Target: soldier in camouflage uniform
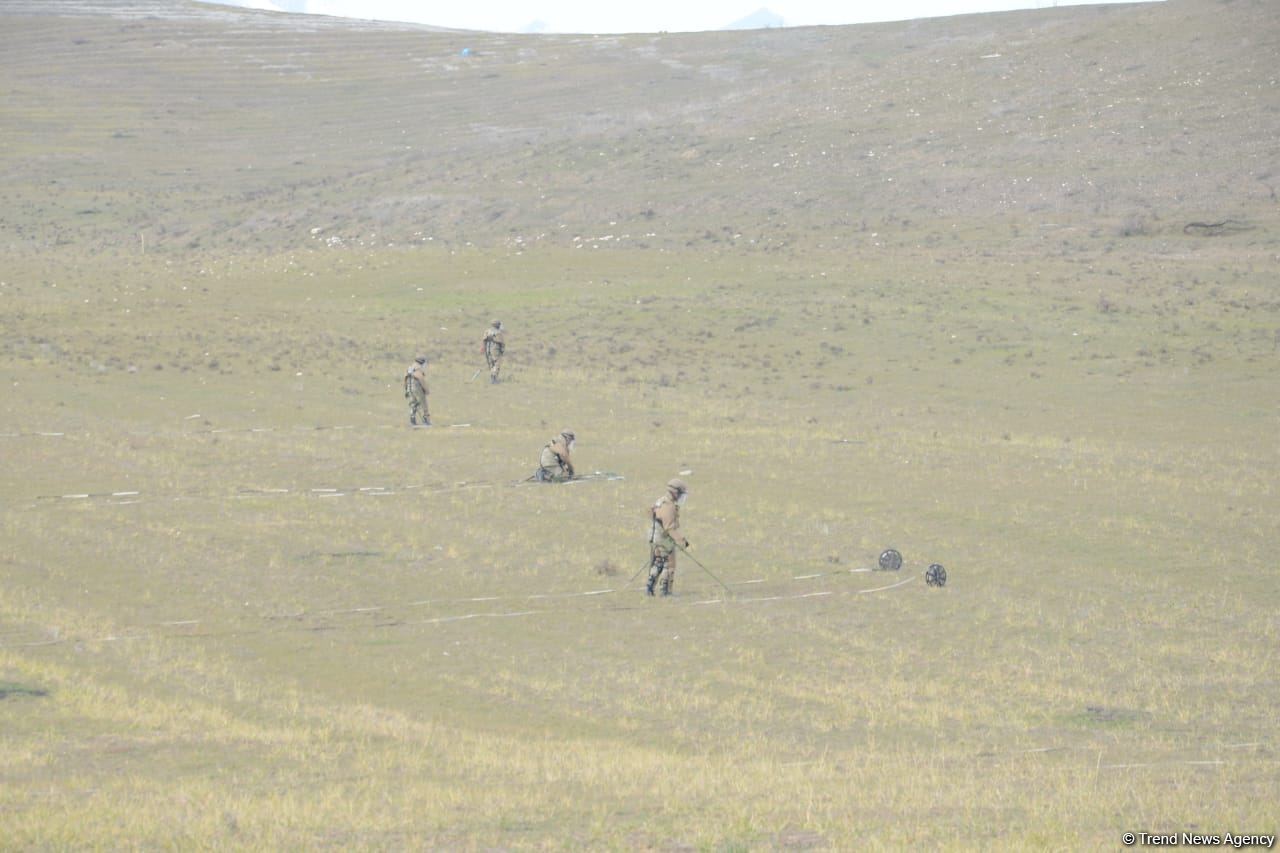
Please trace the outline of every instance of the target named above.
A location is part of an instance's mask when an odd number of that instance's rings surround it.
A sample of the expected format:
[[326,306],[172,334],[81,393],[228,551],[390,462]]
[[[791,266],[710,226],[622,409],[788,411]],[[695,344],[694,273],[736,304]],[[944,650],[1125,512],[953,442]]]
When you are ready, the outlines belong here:
[[571,454],[577,438],[573,430],[566,429],[545,445],[540,454],[539,466],[533,478],[539,482],[558,482],[570,479],[574,476],[574,469],[571,459]]
[[671,594],[674,581],[677,548],[689,548],[689,540],[680,532],[679,511],[688,496],[688,487],[681,479],[672,479],[667,485],[667,493],[656,502],[651,509],[651,524],[649,538],[651,546],[651,560],[646,590],[649,596],[655,596],[655,588],[661,581],[661,595],[666,596]]
[[409,403],[409,424],[416,427],[420,413],[423,426],[429,426],[430,422],[427,402],[428,392],[425,373],[427,360],[426,355],[419,355],[406,371],[404,379],[404,394]]
[[497,384],[502,359],[505,352],[504,327],[500,320],[494,320],[490,328],[486,330],[483,339],[482,348],[490,374],[491,384]]

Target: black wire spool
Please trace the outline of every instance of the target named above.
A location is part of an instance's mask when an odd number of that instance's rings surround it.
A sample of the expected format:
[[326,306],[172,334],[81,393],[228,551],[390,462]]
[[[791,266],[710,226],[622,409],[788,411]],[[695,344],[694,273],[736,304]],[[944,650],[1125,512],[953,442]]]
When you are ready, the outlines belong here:
[[883,551],[879,556],[878,565],[879,569],[885,571],[898,571],[901,567],[903,562],[901,553],[896,550],[891,548]]
[[929,566],[925,572],[925,580],[927,585],[933,587],[941,587],[945,586],[947,578],[947,573],[945,569],[941,564],[934,563]]

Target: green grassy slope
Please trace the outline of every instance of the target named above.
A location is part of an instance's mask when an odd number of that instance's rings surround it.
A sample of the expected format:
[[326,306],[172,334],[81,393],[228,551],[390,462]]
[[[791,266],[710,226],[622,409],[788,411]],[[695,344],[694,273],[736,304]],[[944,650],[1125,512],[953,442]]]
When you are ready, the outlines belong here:
[[[1272,3],[1177,2],[851,28],[624,38],[498,37],[154,3],[10,3],[0,8],[0,259],[0,715],[0,828],[12,847],[191,847],[845,849],[857,847],[1072,848],[1116,845],[1123,831],[1275,832],[1277,678],[1277,350],[1276,12]],[[684,518],[695,554],[734,594],[686,559],[672,600],[651,602],[625,583],[644,561],[645,508],[680,471],[694,490]],[[553,487],[522,486],[543,443],[565,425],[578,430],[578,466],[626,478]],[[414,352],[429,353],[434,429],[408,430],[399,377]],[[474,382],[480,333],[494,315],[509,325],[507,383]],[[899,574],[863,571],[887,545],[908,557]],[[919,573],[935,559],[951,572],[945,589],[927,589]]]

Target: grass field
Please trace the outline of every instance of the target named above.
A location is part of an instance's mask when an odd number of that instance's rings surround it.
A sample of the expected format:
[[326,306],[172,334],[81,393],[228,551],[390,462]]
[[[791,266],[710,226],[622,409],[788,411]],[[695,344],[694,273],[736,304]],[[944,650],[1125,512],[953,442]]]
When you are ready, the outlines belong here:
[[[1270,171],[1278,161],[1277,14],[1272,4],[1187,2],[866,27],[658,38],[496,37],[294,19],[161,1],[0,7],[0,79],[10,120],[0,125],[0,381],[0,749],[0,848],[700,849],[1117,848],[1124,832],[1275,833],[1277,826],[1280,623],[1273,556],[1280,544],[1280,229]],[[674,598],[650,601],[630,579],[646,560],[646,509],[677,473],[692,486],[682,523],[708,573],[682,557]],[[577,467],[625,479],[524,486],[544,443],[566,425],[578,431]],[[399,378],[416,352],[429,354],[433,429],[408,429]],[[494,316],[508,325],[507,382],[474,381],[481,332]],[[887,546],[907,557],[899,573],[866,571]],[[381,138],[400,123],[416,150],[393,154]],[[944,589],[926,587],[921,572],[935,560],[950,574]],[[405,55],[423,78],[406,94]],[[897,143],[892,165],[867,153]]]

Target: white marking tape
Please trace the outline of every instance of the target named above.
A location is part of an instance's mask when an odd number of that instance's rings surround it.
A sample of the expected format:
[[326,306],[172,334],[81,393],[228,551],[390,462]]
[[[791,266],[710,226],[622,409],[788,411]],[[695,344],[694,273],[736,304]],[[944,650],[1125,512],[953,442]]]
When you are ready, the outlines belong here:
[[[629,591],[625,588],[601,588],[577,592],[532,594],[523,596],[480,596],[465,598],[426,599],[404,604],[367,606],[363,607],[321,610],[310,613],[301,612],[289,618],[312,617],[381,612],[399,607],[409,607],[456,602],[482,602],[521,598],[525,600],[560,599],[597,596]],[[738,603],[758,603],[787,600],[795,600],[834,595],[836,591],[824,590],[790,595],[780,595],[741,599],[725,599],[717,598],[686,603],[693,606],[726,603],[731,600]],[[550,610],[525,610],[505,613],[475,613],[436,617],[412,622],[397,622],[392,625],[438,624],[484,617],[519,616],[555,612]],[[146,638],[148,634],[115,636],[86,640],[58,637],[56,629],[54,639],[17,643],[0,644],[0,648],[45,646],[71,642],[111,642]],[[848,594],[866,594],[897,588],[911,582],[915,577],[908,577],[896,583],[867,590],[855,590]],[[157,626],[174,627],[201,624],[199,619],[160,621]],[[259,630],[225,632],[220,636],[238,636],[261,633]],[[755,579],[744,583],[764,583],[766,579]],[[147,626],[134,626],[144,631]],[[392,627],[388,626],[365,626],[370,627]],[[172,637],[188,636],[176,634]]]
[[464,614],[464,615],[444,617],[439,617],[422,620],[421,621],[407,624],[433,624],[457,621],[461,621],[476,618],[478,614]]
[[376,612],[385,609],[384,606],[371,606],[367,607],[333,609],[315,611],[310,615],[320,616],[349,614],[351,613]]
[[555,598],[563,598],[592,596],[615,592],[619,591],[614,589],[603,589],[580,592],[552,593],[529,595],[525,597],[531,599],[538,598],[542,599]]
[[892,589],[898,587],[915,580],[915,577],[913,576],[891,585],[865,590],[858,590],[853,594],[867,594]]
[[[280,427],[258,427],[250,426],[214,428],[199,430],[125,430],[125,434],[145,436],[178,436],[184,438],[189,438],[207,435],[234,433],[264,433],[288,430],[297,431],[356,431],[400,429],[400,427],[388,424],[366,424],[362,425],[331,425]],[[28,432],[1,432],[0,437],[66,437],[70,433],[46,431],[32,431]],[[470,428],[475,426],[471,423],[455,423],[443,426],[453,429]],[[191,421],[204,418],[200,413],[182,417],[182,421]]]
[[[358,494],[365,496],[393,496],[400,493],[392,487],[374,486],[345,488],[319,487],[291,490],[287,488],[240,489],[231,494],[191,493],[180,495],[159,495],[149,494],[148,500],[215,500],[273,496],[295,493],[310,494],[321,497],[338,497]],[[504,484],[485,481],[462,481],[452,484],[422,484],[399,487],[401,491],[422,490],[437,492],[465,489],[490,488]],[[105,498],[127,496],[144,496],[143,492],[131,490],[113,492],[52,495],[37,495],[38,500],[63,500]],[[610,481],[624,479],[620,477],[599,478]]]
[[1205,765],[1224,765],[1228,763],[1220,760],[1191,760],[1187,761],[1172,761],[1143,763],[1109,764],[1098,765],[1100,769],[1123,769],[1167,766],[1190,765],[1202,766]]

